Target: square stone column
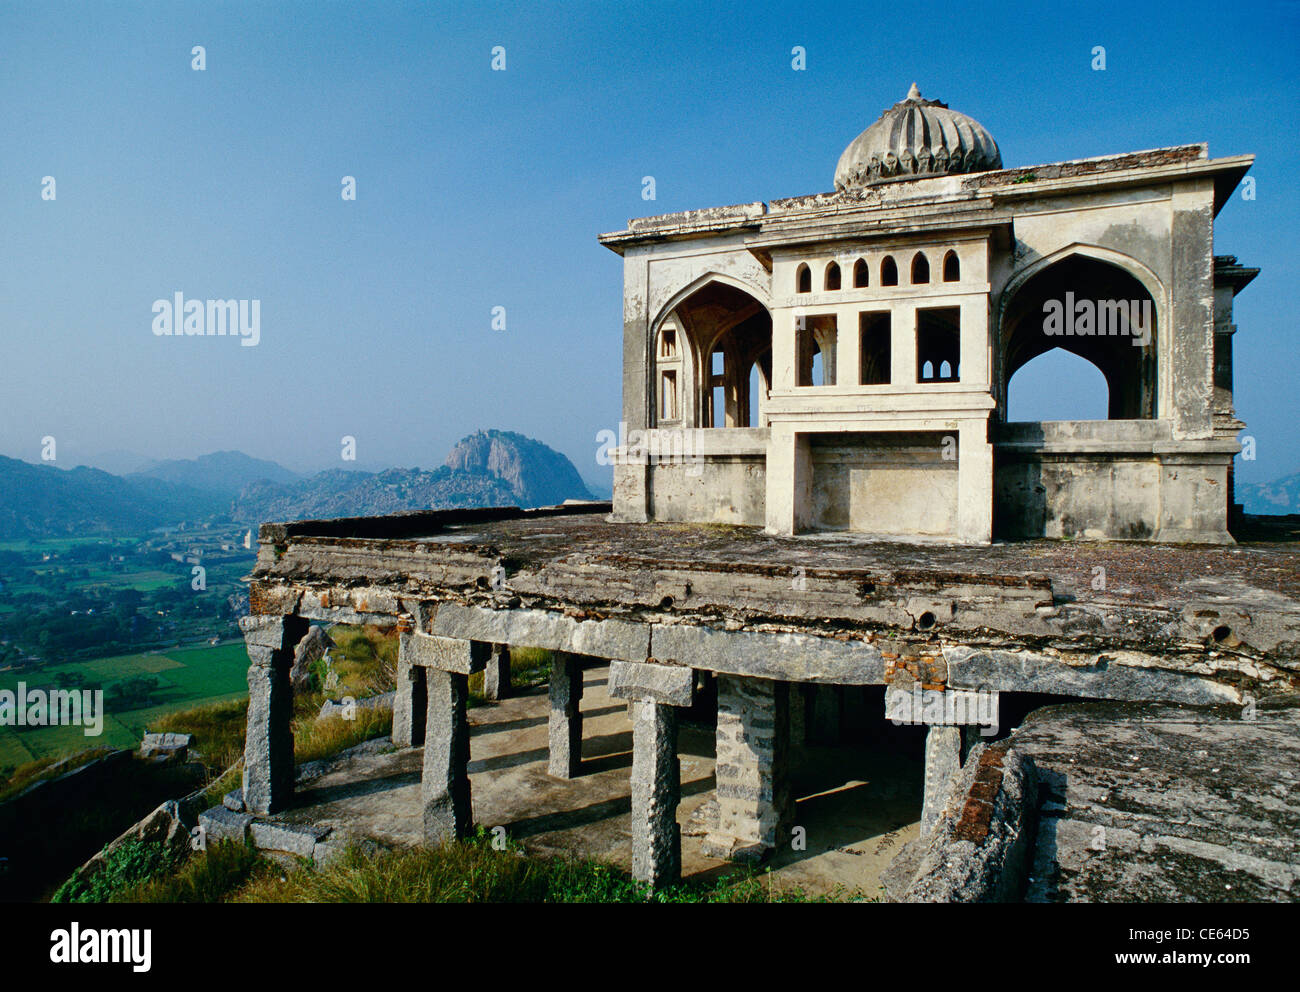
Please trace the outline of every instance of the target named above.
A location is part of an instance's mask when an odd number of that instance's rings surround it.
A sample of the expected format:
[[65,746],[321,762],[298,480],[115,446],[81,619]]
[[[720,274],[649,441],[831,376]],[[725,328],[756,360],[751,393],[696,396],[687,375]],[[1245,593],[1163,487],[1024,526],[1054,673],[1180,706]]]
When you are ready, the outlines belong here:
[[549,687],[550,712],[549,717],[549,755],[548,774],[559,779],[571,779],[580,775],[582,735],[582,720],[580,707],[583,685],[583,672],[579,657],[565,652],[554,652]]
[[958,493],[957,538],[974,544],[991,542],[994,493],[993,447],[988,440],[988,425],[986,420],[963,420],[958,433]]
[[294,784],[294,741],[291,727],[293,694],[290,679],[294,648],[308,630],[308,621],[296,616],[276,617],[254,615],[240,620],[250,661],[248,676],[249,696],[243,776],[243,796],[245,805],[251,812],[265,814],[282,811],[291,803]]
[[923,801],[920,834],[925,837],[933,828],[944,805],[953,778],[962,767],[962,745],[963,729],[959,726],[931,726],[927,732],[925,750]]
[[433,845],[467,836],[472,828],[471,790],[467,767],[469,759],[469,732],[466,714],[468,694],[468,675],[428,668],[425,673],[428,703],[421,788],[425,842]]
[[702,850],[708,856],[743,861],[758,861],[786,841],[794,810],[789,785],[789,683],[719,674],[718,679],[718,711],[715,772],[719,815],[716,830],[705,838]]
[[427,708],[425,668],[413,662],[409,650],[404,650],[399,646],[393,716],[392,739],[396,748],[420,747],[424,742]]
[[493,645],[483,673],[483,695],[488,700],[500,700],[508,697],[512,692],[510,651],[508,645]]
[[677,754],[677,710],[673,706],[648,700],[633,702],[633,763],[631,780],[632,818],[633,878],[658,888],[680,880],[681,858],[681,841],[677,813],[680,797],[680,766]]
[[415,630],[401,632],[400,655],[423,669],[427,702],[421,792],[425,843],[434,845],[464,837],[471,831],[473,822],[468,764],[470,753],[468,724],[466,714],[469,675],[484,669],[490,646],[482,642],[428,635]]
[[633,760],[631,780],[632,860],[633,878],[659,889],[680,879],[681,845],[677,813],[680,797],[680,767],[677,751],[678,707],[691,705],[694,689],[694,670],[683,667],[614,661],[611,665],[608,685],[610,697],[628,699],[632,708],[633,730]]

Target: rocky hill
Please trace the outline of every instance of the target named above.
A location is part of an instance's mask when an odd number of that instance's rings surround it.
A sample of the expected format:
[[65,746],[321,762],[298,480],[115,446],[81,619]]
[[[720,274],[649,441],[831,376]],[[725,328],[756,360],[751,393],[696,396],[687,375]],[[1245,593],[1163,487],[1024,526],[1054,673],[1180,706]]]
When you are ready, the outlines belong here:
[[513,501],[524,507],[558,504],[569,498],[592,498],[576,469],[568,458],[540,442],[515,432],[480,431],[461,440],[449,453],[445,464],[450,470],[490,476],[506,484],[514,495]]
[[526,507],[557,504],[567,499],[592,498],[570,460],[542,443],[512,432],[481,431],[463,439],[453,447],[444,466],[431,471],[416,469],[391,469],[378,473],[332,469],[290,484],[259,482],[246,486],[234,503],[232,517],[251,526],[266,521],[384,514],[414,510],[513,505]]

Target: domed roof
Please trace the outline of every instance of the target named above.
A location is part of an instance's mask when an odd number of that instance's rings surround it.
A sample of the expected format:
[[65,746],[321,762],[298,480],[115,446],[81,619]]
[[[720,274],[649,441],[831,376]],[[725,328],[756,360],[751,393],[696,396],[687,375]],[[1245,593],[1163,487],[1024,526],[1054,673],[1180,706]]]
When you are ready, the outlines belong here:
[[1000,152],[995,141],[985,128],[972,118],[950,109],[941,101],[923,99],[914,82],[906,98],[885,111],[880,118],[851,142],[840,157],[835,174],[835,188],[840,191],[892,180],[1002,169]]

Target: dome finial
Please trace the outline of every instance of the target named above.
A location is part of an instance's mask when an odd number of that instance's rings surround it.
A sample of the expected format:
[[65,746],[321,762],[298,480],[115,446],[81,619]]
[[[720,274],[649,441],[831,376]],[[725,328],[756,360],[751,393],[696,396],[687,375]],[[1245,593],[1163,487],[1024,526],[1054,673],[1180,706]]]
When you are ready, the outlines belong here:
[[921,94],[917,86],[916,82],[913,82],[908,92],[906,99],[911,100],[921,100]]

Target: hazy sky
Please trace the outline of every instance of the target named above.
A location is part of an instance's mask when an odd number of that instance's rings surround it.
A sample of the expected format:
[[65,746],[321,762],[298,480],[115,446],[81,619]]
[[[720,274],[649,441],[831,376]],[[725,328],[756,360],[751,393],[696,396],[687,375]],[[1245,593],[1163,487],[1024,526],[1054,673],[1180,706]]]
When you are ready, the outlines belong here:
[[[0,453],[38,461],[42,436],[54,435],[64,467],[115,449],[163,459],[234,447],[297,469],[440,464],[452,442],[481,426],[522,431],[567,453],[586,477],[598,479],[596,432],[616,427],[620,409],[621,261],[594,240],[634,216],[828,190],[842,148],[917,81],[921,91],[979,119],[996,137],[1007,167],[1207,140],[1213,157],[1254,151],[1257,200],[1232,199],[1217,219],[1216,248],[1264,271],[1237,302],[1237,410],[1258,440],[1259,461],[1239,465],[1239,477],[1257,482],[1300,469],[1296,287],[1300,204],[1295,137],[1300,4],[901,4],[577,4],[61,3],[40,1],[0,7],[0,239],[0,320],[5,346],[0,372]],[[243,348],[238,338],[154,336],[152,303],[180,291],[187,297],[261,300],[260,344]],[[343,435],[357,438],[356,465],[339,461]],[[1093,46],[1106,46],[1106,71],[1091,70]],[[642,176],[655,176],[657,200],[642,201]],[[505,46],[506,71],[491,71],[491,49]],[[340,198],[342,177],[356,177],[356,201]],[[793,46],[806,48],[807,70],[791,70]],[[506,331],[491,329],[491,309],[506,307]],[[206,70],[191,69],[193,46],[205,46]],[[56,200],[41,199],[44,176],[56,178]]]

